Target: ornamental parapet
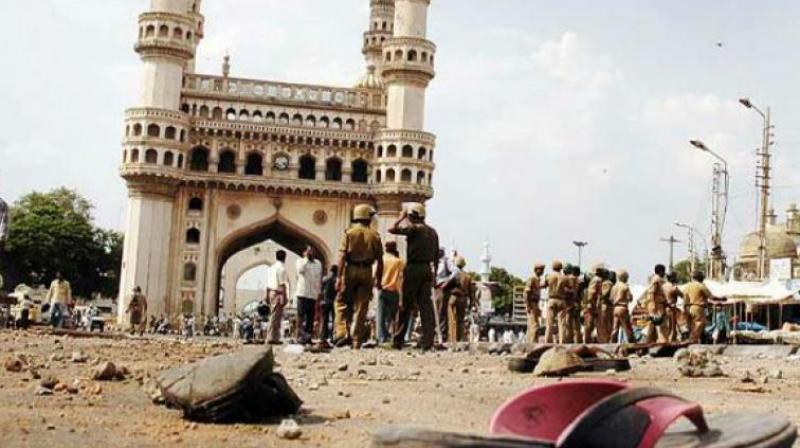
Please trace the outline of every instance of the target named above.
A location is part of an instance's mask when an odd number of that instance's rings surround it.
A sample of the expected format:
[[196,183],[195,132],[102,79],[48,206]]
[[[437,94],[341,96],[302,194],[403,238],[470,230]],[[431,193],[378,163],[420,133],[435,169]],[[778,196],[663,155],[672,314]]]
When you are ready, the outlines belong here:
[[383,61],[381,67],[381,74],[387,84],[404,81],[419,84],[425,87],[435,76],[434,64],[436,47],[433,43],[423,38],[409,37],[395,37],[383,44]]
[[376,143],[385,145],[392,144],[398,144],[403,143],[424,145],[431,149],[436,145],[436,136],[433,134],[425,131],[394,129],[382,129],[376,133]]
[[383,104],[377,105],[371,102],[368,94],[357,89],[258,80],[234,78],[195,74],[186,74],[185,78],[184,89],[185,94],[237,101],[250,101],[293,106],[343,109],[341,110],[385,111]]
[[[433,186],[412,184],[387,184],[374,185],[372,191],[374,195],[382,197],[393,196],[405,198],[422,198],[429,199],[433,197],[434,191]],[[410,202],[412,201],[404,200],[404,202]]]
[[154,119],[170,121],[178,125],[190,125],[189,117],[187,113],[166,109],[147,107],[142,108],[130,108],[125,111],[125,116],[126,120],[133,119]]
[[184,60],[192,59],[195,53],[197,38],[195,34],[195,19],[190,16],[165,12],[147,12],[139,16],[139,37],[134,49],[144,57],[156,57],[160,56],[173,57]]
[[374,137],[374,133],[370,132],[365,132],[341,130],[312,128],[297,126],[289,126],[261,124],[246,122],[238,122],[211,120],[197,120],[193,125],[195,129],[203,129],[270,134],[299,137],[327,139],[334,140],[351,140],[372,141]]

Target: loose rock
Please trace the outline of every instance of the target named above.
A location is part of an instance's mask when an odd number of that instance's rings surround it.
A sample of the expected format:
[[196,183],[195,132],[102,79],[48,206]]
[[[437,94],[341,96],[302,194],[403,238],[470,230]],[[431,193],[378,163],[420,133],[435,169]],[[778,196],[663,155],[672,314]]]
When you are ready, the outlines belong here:
[[294,440],[299,438],[302,434],[302,430],[295,420],[289,419],[284,419],[281,423],[276,432],[278,437],[289,440]]
[[91,376],[92,380],[105,381],[110,381],[114,380],[117,376],[117,370],[115,365],[111,362],[104,362],[97,366],[92,369]]

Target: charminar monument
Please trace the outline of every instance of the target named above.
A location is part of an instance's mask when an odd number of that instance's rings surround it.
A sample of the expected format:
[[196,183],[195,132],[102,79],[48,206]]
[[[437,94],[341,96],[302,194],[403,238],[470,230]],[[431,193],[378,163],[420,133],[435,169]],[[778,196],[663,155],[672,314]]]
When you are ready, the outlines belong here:
[[[151,0],[150,10],[140,15],[135,50],[141,57],[143,77],[139,102],[126,111],[121,173],[129,192],[119,311],[124,313],[126,294],[139,285],[149,300],[151,314],[187,312],[210,316],[230,307],[221,296],[223,267],[233,255],[269,240],[297,254],[309,243],[318,249],[326,265],[332,262],[354,205],[369,202],[379,211],[378,226],[382,232],[398,217],[404,203],[431,199],[435,136],[425,131],[424,120],[426,88],[434,76],[435,45],[426,38],[429,0],[371,0],[370,24],[363,36],[363,53],[366,59],[365,76],[352,88],[233,78],[227,57],[220,75],[199,74],[195,69],[196,55],[205,33],[200,0]],[[236,279],[242,272],[226,273]]]

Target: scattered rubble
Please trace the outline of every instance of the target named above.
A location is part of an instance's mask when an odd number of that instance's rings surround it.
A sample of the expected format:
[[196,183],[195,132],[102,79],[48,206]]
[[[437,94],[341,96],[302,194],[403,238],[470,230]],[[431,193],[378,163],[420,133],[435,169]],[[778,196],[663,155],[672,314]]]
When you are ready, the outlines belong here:
[[296,421],[292,419],[286,419],[281,422],[279,427],[277,428],[276,433],[278,437],[289,440],[295,440],[299,438],[302,434],[302,430]]
[[6,371],[17,373],[22,371],[26,364],[23,358],[18,355],[16,355],[6,359],[4,362],[4,367]]
[[707,378],[722,377],[726,376],[721,367],[720,363],[710,351],[705,350],[689,351],[685,349],[681,349],[675,353],[674,358],[679,365],[678,369],[680,374],[685,377],[698,378]]

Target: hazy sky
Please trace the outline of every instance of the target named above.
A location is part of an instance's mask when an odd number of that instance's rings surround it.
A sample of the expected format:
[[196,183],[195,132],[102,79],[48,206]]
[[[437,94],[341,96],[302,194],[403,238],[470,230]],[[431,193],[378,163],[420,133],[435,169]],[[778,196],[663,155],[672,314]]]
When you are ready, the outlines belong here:
[[[755,228],[754,148],[760,143],[760,117],[736,103],[739,96],[750,96],[758,105],[772,104],[776,127],[774,204],[780,213],[800,195],[800,116],[798,72],[800,65],[800,2],[786,0],[744,1],[706,0],[656,1],[433,0],[430,17],[430,38],[438,45],[437,76],[428,93],[427,128],[438,135],[436,197],[430,205],[431,220],[447,243],[457,245],[476,269],[483,241],[489,238],[496,264],[523,275],[535,260],[575,259],[574,239],[589,240],[585,261],[605,261],[631,270],[640,281],[653,263],[666,260],[667,246],[658,239],[678,231],[671,223],[684,220],[706,232],[709,227],[711,158],[689,147],[689,138],[700,138],[730,160],[733,179],[732,200],[725,240],[727,250],[735,255],[740,235]],[[132,47],[137,33],[136,16],[150,4],[145,0],[39,0],[4,4],[0,25],[4,67],[0,74],[0,195],[10,201],[31,190],[44,190],[63,185],[76,188],[96,204],[99,224],[119,228],[123,225],[126,199],[124,183],[118,176],[124,111],[138,95],[139,61]],[[364,71],[360,37],[368,23],[368,0],[204,0],[208,36],[200,47],[199,72],[219,73],[223,53],[230,51],[234,76],[351,86]]]

